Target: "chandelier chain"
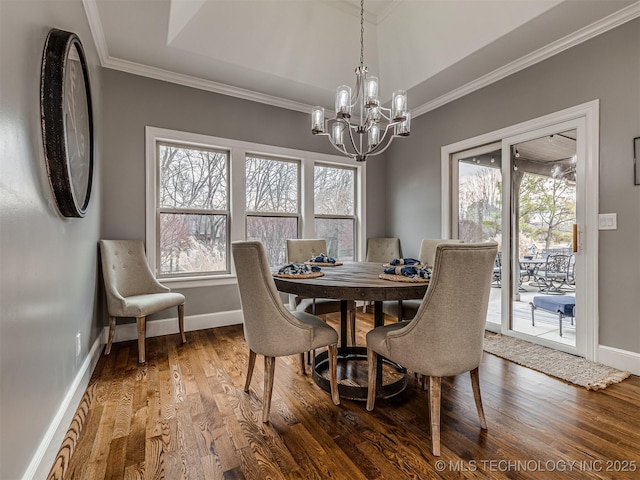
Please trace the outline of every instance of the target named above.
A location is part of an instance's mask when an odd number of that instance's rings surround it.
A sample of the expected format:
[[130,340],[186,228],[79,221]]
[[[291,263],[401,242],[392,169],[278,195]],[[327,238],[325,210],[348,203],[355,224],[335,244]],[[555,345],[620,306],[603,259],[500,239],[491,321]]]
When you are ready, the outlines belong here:
[[360,60],[360,66],[363,67],[364,65],[364,0],[361,0],[361,22],[360,41],[361,45]]

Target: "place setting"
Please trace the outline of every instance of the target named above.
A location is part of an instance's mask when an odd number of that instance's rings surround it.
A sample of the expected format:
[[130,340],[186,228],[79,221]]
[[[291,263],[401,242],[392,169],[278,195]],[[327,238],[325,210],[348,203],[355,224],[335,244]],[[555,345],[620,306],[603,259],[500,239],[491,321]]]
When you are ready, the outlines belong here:
[[428,283],[432,275],[432,268],[422,263],[418,260],[413,258],[394,258],[389,263],[383,264],[384,269],[383,273],[379,274],[380,279],[398,282],[417,283]]
[[273,273],[273,277],[284,278],[315,278],[325,276],[320,267],[334,267],[343,265],[343,263],[336,261],[336,259],[325,254],[323,253],[312,257],[303,263],[291,263],[283,266],[278,271]]

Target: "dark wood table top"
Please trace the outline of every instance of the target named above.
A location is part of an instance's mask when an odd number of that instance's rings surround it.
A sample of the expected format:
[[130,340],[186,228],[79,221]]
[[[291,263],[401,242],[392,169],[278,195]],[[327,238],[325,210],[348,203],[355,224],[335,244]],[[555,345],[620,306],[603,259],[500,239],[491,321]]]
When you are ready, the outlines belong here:
[[276,288],[280,291],[306,297],[325,298],[332,298],[346,300],[377,301],[419,299],[423,298],[429,283],[416,283],[392,281],[378,278],[379,274],[384,272],[383,264],[374,262],[344,262],[343,265],[332,267],[320,267],[325,276],[313,278],[282,278],[274,277]]

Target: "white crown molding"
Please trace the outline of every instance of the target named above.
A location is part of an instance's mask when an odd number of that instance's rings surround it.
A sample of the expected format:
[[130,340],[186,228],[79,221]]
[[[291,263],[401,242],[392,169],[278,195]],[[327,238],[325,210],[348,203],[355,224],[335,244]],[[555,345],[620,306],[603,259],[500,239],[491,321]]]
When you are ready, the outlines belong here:
[[306,113],[310,113],[311,107],[312,106],[291,100],[220,83],[166,70],[112,57],[107,61],[103,67],[169,82],[212,92],[278,107]]
[[92,36],[94,41],[101,65],[104,67],[106,62],[109,60],[109,55],[106,40],[99,15],[96,0],[82,0]]
[[478,90],[564,51],[619,26],[640,16],[640,1],[631,5],[575,32],[545,46],[533,52],[451,91],[412,110],[413,119],[419,116]]
[[[238,98],[305,113],[310,113],[311,105],[191,76],[141,64],[109,56],[106,41],[95,0],[82,0],[96,47],[103,67],[213,92]],[[412,109],[413,118],[417,117],[487,86],[599,35],[617,27],[640,16],[640,0],[623,9],[510,63],[476,79],[441,96]],[[396,0],[378,16],[384,18],[401,0]],[[338,3],[343,7],[350,6],[346,3]]]

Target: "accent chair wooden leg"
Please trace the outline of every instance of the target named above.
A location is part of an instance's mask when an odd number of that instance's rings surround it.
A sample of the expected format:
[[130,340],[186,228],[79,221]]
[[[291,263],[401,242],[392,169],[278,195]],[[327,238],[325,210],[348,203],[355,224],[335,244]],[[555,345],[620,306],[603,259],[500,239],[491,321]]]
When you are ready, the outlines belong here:
[[477,367],[470,371],[471,380],[473,393],[476,406],[481,426],[481,428],[485,430],[487,429],[487,425],[484,413],[483,408],[481,397],[479,378],[479,368]]
[[434,456],[440,456],[440,417],[441,395],[441,377],[437,377],[429,376],[429,391],[430,413],[430,421],[432,444],[432,452]]
[[262,422],[267,424],[270,410],[272,393],[273,388],[275,365],[275,357],[269,357],[265,356],[264,386],[263,407]]
[[306,363],[305,358],[305,354],[304,352],[299,354],[300,366],[301,371],[302,375],[306,375],[306,371],[305,364]]
[[187,341],[186,339],[184,327],[184,303],[176,307],[178,308],[179,322],[179,328],[183,345]]
[[116,317],[113,316],[109,316],[109,330],[108,341],[105,350],[105,355],[109,355],[111,350],[116,327]]
[[371,349],[367,348],[368,368],[368,385],[367,400],[366,409],[371,412],[374,409],[376,394],[377,361],[377,353]]
[[146,328],[146,316],[136,318],[138,334],[138,345],[139,363],[145,363],[146,359],[145,358],[145,350]]
[[249,351],[248,368],[247,373],[244,390],[245,393],[249,391],[250,384],[252,377],[253,372],[256,358],[256,353],[252,350]]
[[333,344],[328,347],[329,366],[330,370],[330,388],[332,400],[335,405],[340,405],[339,391],[337,375],[337,344]]

